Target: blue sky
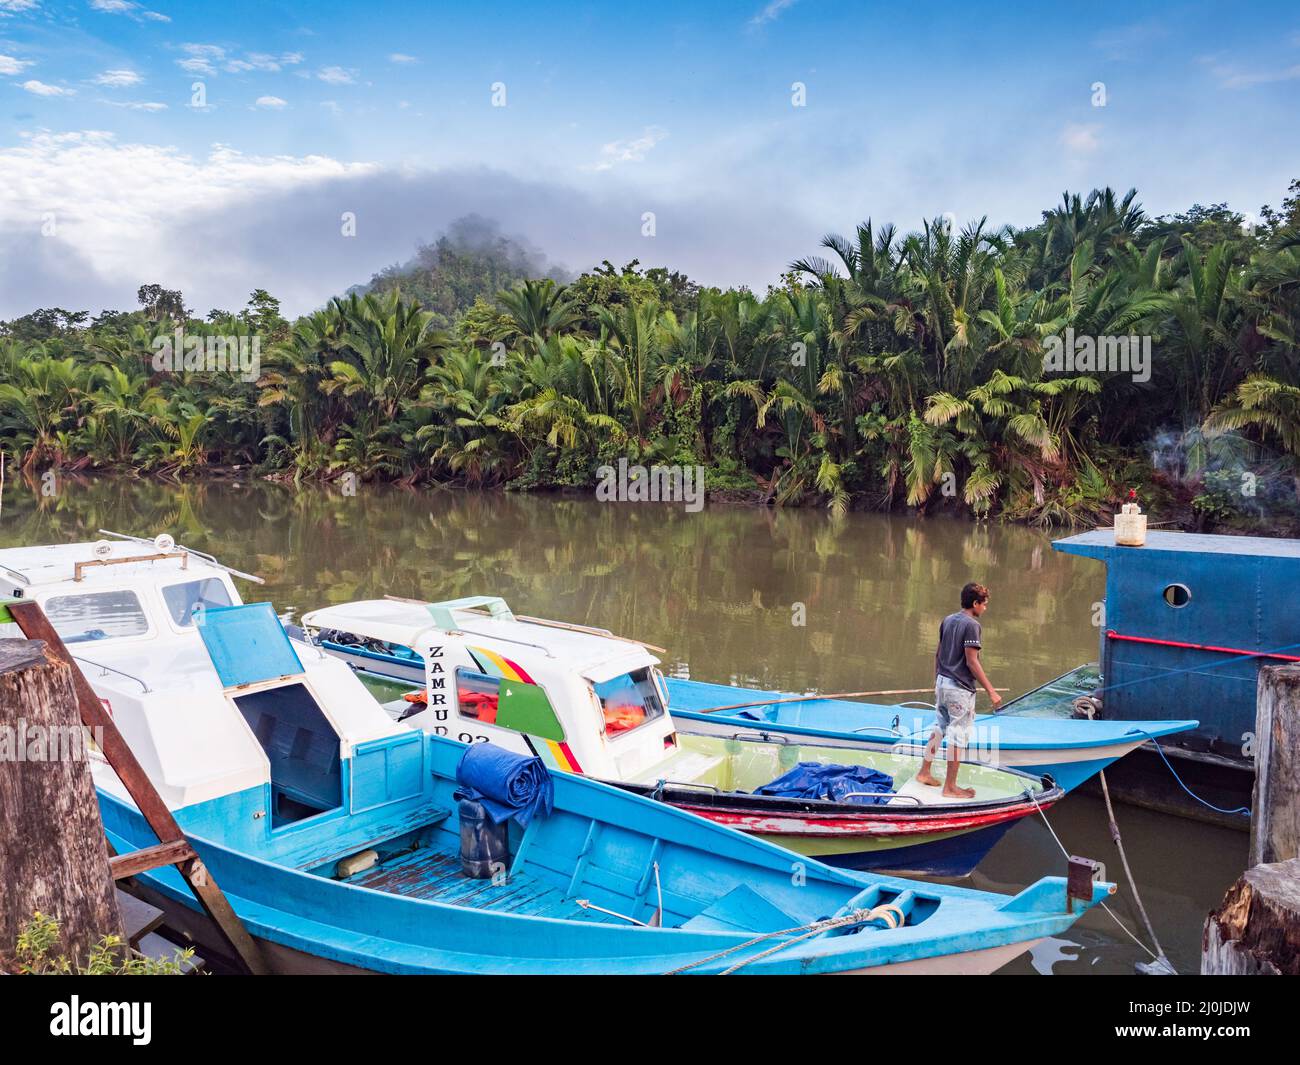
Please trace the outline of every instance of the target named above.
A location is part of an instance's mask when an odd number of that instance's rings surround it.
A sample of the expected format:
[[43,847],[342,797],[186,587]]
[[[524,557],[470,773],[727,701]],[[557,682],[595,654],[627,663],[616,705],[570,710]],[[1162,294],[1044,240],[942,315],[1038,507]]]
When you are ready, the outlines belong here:
[[[828,231],[845,231],[867,216],[909,229],[938,214],[1029,224],[1065,190],[1135,186],[1151,214],[1222,200],[1245,213],[1279,200],[1300,169],[1300,11],[1294,4],[1094,3],[1018,10],[1009,5],[921,3],[883,5],[819,0],[647,4],[175,3],[168,0],[0,0],[0,317],[51,304],[81,308],[131,304],[135,286],[151,279],[183,288],[192,306],[236,306],[255,284],[272,289],[297,313],[404,257],[461,213],[480,212],[574,271],[606,258],[676,266],[709,283],[763,285]],[[356,237],[340,235],[343,212],[356,215]],[[492,84],[505,84],[505,107],[492,107]],[[792,106],[793,83],[805,85],[806,106]],[[644,213],[655,213],[655,236],[642,234]]]

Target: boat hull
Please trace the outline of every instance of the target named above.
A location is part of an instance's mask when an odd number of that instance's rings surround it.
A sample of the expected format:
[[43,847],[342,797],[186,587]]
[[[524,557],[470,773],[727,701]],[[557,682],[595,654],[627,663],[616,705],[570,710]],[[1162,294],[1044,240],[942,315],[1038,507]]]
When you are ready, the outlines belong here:
[[[683,732],[719,736],[753,732],[804,738],[823,746],[844,746],[856,749],[921,751],[933,725],[933,711],[910,705],[887,706],[822,698],[786,704],[757,704],[760,699],[780,700],[790,695],[679,679],[667,679],[671,711]],[[1019,770],[1035,776],[1049,775],[1065,793],[1074,790],[1106,767],[1157,737],[1172,735],[1195,725],[1195,721],[1094,721],[1069,719],[1071,678],[1080,675],[1079,694],[1087,694],[1095,673],[1083,666],[1007,705],[1011,709],[1031,698],[1045,704],[1028,717],[1016,712],[978,715],[971,757],[1004,768]],[[756,702],[753,709],[711,712],[711,708],[732,705],[747,698]],[[1063,716],[1036,716],[1049,710]]]
[[[931,957],[847,969],[826,975],[989,975],[1026,953],[1033,951],[1042,940],[1034,939],[1019,942]],[[273,940],[253,935],[271,974],[280,975],[389,975],[379,970],[360,967],[293,948]],[[192,943],[201,945],[205,954],[211,956],[223,941],[214,923],[203,914],[144,883],[132,884],[131,893],[164,912],[167,926]]]
[[809,800],[776,800],[743,793],[711,793],[702,798],[698,790],[663,785],[615,784],[625,790],[655,798],[719,824],[751,834],[795,852],[839,868],[906,875],[961,877],[970,874],[1017,821],[1052,807],[1064,794],[1050,786],[1031,798],[1026,794],[1007,802],[960,804],[923,808],[826,803]]

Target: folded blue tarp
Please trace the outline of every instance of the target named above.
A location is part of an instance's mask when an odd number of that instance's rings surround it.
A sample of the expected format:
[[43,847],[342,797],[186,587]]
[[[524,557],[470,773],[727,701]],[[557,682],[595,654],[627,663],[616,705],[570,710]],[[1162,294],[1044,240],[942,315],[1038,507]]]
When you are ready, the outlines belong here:
[[795,798],[818,799],[873,805],[886,803],[892,796],[893,781],[890,775],[867,767],[801,762],[792,769],[773,781],[755,790],[755,794]]
[[526,826],[536,814],[548,814],[553,810],[554,784],[545,766],[539,758],[516,754],[489,743],[474,743],[466,751],[457,768],[457,780],[461,785],[465,797],[481,802],[495,824],[512,817],[522,826]]

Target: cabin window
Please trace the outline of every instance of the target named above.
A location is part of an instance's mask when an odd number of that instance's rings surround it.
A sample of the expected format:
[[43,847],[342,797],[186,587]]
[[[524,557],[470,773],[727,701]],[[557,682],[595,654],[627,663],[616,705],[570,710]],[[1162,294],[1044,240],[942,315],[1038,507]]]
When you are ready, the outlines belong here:
[[203,578],[203,579],[165,586],[162,590],[163,599],[173,621],[180,626],[192,625],[194,612],[200,608],[229,606],[233,604],[224,582],[217,578]]
[[1191,599],[1190,589],[1186,585],[1174,583],[1164,589],[1163,596],[1167,604],[1178,609],[1187,605]]
[[646,668],[594,684],[593,688],[601,706],[607,734],[616,735],[630,731],[655,718],[662,716],[664,712],[650,669]]
[[149,627],[145,613],[136,594],[130,591],[120,590],[50,597],[41,605],[56,631],[65,643],[81,642],[144,634]]
[[488,676],[462,667],[456,670],[456,688],[459,714],[463,717],[474,719],[486,724],[495,724],[497,716],[500,678]]
[[339,737],[307,688],[297,683],[232,697],[234,702],[265,752],[270,763],[272,828],[279,827],[341,807],[342,801]]

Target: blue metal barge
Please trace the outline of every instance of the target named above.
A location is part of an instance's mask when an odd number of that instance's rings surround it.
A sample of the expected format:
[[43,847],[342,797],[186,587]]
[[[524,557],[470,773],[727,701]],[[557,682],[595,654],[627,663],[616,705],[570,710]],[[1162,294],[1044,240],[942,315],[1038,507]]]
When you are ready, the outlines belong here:
[[[1117,546],[1112,529],[1101,529],[1055,541],[1055,550],[1103,561],[1107,568],[1099,654],[1101,683],[1094,693],[1101,719],[1154,720],[1176,717],[1197,719],[1199,726],[1162,741],[1178,772],[1192,788],[1222,807],[1248,803],[1254,768],[1256,690],[1259,668],[1277,662],[1300,662],[1300,618],[1293,598],[1300,587],[1300,540],[1152,531],[1142,547]],[[1128,788],[1126,797],[1158,808],[1206,815],[1206,819],[1245,826],[1245,817],[1223,817],[1178,801],[1180,790],[1161,766],[1162,784]],[[1141,772],[1144,758],[1134,757],[1128,770]]]

